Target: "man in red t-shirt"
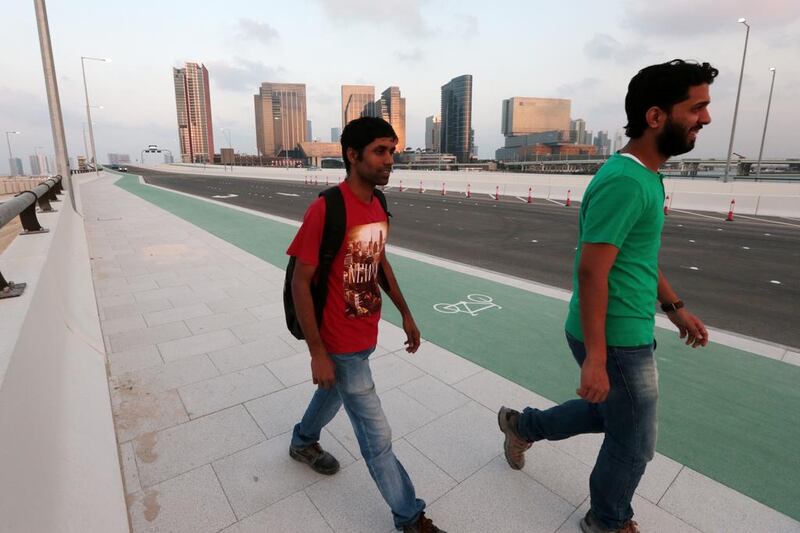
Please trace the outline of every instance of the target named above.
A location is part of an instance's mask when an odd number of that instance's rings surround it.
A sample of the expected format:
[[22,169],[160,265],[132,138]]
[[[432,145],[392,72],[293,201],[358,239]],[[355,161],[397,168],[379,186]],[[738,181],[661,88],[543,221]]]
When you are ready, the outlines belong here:
[[311,289],[317,270],[325,218],[326,202],[320,197],[307,210],[302,225],[286,254],[297,258],[291,287],[298,320],[310,351],[313,383],[318,387],[301,421],[295,426],[289,451],[292,458],[305,463],[319,473],[330,475],[340,470],[338,461],[318,445],[321,431],[343,405],[350,419],[367,467],[392,512],[395,527],[409,533],[431,533],[442,532],[424,514],[425,502],[416,498],[414,486],[392,450],[391,431],[374,387],[368,360],[376,345],[381,306],[378,272],[382,266],[388,286],[387,294],[401,313],[406,337],[406,352],[415,353],[420,343],[420,333],[401,292],[385,254],[388,226],[387,216],[379,200],[373,196],[374,187],[387,185],[398,139],[391,125],[380,118],[364,117],[349,122],[340,136],[347,177],[340,187],[345,204],[346,224],[344,242],[335,257],[327,279],[328,289],[321,325],[317,323]]

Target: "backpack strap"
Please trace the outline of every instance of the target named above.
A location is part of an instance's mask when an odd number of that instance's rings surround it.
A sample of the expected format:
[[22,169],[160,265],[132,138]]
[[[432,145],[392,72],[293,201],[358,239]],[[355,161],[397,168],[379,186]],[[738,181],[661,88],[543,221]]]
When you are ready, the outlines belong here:
[[[325,198],[326,206],[325,223],[320,247],[319,264],[319,268],[325,268],[329,271],[335,257],[343,243],[346,229],[346,213],[344,199],[341,191],[338,186],[334,186],[322,191],[319,196]],[[319,278],[325,280],[328,278]]]
[[388,210],[387,201],[385,195],[383,191],[375,187],[373,193],[378,199],[383,209],[387,216],[387,224],[389,221],[388,219],[392,217],[392,213]]

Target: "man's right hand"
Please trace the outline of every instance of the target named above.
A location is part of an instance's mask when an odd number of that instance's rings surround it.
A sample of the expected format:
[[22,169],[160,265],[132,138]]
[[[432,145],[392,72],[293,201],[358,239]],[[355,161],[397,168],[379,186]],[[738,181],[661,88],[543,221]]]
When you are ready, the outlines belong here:
[[578,395],[585,400],[591,403],[601,403],[605,401],[610,390],[610,385],[607,371],[605,367],[605,360],[601,363],[593,360],[587,357],[584,362],[581,368],[581,377],[580,388],[576,390]]
[[331,357],[324,348],[317,350],[313,350],[311,354],[311,367],[313,383],[324,389],[328,389],[334,386],[336,380],[335,373],[335,365]]

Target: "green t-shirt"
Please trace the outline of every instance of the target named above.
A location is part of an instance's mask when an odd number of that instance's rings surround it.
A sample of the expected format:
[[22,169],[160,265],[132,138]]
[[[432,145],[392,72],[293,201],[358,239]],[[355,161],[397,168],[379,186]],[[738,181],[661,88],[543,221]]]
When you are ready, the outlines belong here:
[[651,171],[631,158],[615,153],[599,170],[586,189],[580,209],[578,247],[574,261],[573,284],[574,290],[565,327],[569,333],[580,340],[584,339],[580,318],[578,272],[582,243],[609,243],[620,249],[609,274],[608,283],[609,290],[606,323],[606,343],[610,346],[638,346],[652,343],[658,279],[658,257],[664,220],[663,204],[665,197],[662,174]]

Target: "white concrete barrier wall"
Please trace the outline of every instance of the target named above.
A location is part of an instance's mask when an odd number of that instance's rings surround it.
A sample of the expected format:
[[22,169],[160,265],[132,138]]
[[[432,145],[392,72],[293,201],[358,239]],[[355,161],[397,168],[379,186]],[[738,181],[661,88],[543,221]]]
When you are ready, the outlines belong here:
[[0,270],[7,279],[29,283],[22,297],[0,301],[0,529],[3,533],[32,532],[130,532],[107,380],[104,348],[97,314],[83,221],[71,208],[69,200],[65,195],[63,201],[54,205],[60,212],[39,215],[42,225],[51,229],[51,233],[17,237],[0,257]]
[[[526,199],[530,188],[534,200],[548,199],[563,202],[568,194],[573,201],[580,201],[592,176],[473,171],[429,171],[400,169],[392,173],[391,188],[399,188],[401,182],[404,189],[419,190],[421,181],[424,190],[441,192],[444,183],[447,194],[466,194],[468,184],[472,194],[493,196],[498,189],[502,197],[518,197]],[[668,178],[664,182],[666,194],[670,196],[672,208],[727,213],[732,199],[737,200],[735,213],[796,218],[800,216],[800,183],[750,182],[735,182],[723,183],[718,181]],[[323,169],[316,171],[266,167],[230,167],[225,171],[219,166],[182,164],[155,165],[157,170],[208,175],[254,177],[279,180],[302,181],[308,177],[323,185],[327,179],[329,184],[334,184],[344,177],[344,169]]]

